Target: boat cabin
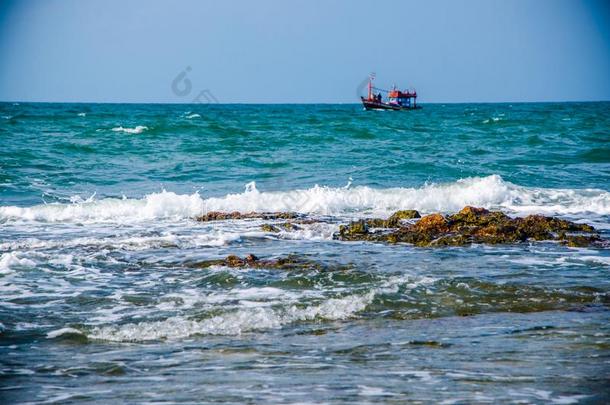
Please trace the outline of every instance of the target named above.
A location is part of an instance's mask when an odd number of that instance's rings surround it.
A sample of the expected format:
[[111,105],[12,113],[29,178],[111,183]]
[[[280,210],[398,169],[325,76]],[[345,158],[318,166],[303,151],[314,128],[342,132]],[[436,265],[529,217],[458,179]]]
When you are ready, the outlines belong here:
[[388,94],[388,102],[391,104],[395,104],[406,107],[412,107],[410,106],[416,107],[417,92],[415,91],[412,93],[409,91],[404,92],[396,89],[392,89]]

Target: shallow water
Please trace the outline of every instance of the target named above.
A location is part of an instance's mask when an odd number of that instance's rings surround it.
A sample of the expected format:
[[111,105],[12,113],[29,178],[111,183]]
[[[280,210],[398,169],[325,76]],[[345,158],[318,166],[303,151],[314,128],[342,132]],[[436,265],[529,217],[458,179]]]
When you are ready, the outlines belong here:
[[[570,248],[551,242],[435,249],[331,240],[340,223],[363,216],[386,216],[398,208],[450,213],[468,204],[502,210],[514,216],[541,213],[594,224],[606,239],[610,237],[610,113],[610,103],[426,105],[423,110],[404,112],[365,112],[353,105],[283,106],[29,104],[0,104],[0,397],[6,402],[84,402],[371,403],[375,402],[474,403],[604,403],[610,399],[610,250],[598,248]],[[198,223],[192,217],[210,211],[296,211],[321,220],[295,231],[262,232],[260,219]],[[295,254],[320,262],[322,268],[289,272],[276,269],[193,268],[197,261],[251,253],[266,259]]]

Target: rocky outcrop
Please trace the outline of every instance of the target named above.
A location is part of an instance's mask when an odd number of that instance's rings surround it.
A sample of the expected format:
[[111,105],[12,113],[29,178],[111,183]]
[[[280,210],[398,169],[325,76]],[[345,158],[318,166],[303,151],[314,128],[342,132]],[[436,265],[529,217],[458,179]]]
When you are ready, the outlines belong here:
[[[408,243],[418,246],[456,246],[474,243],[497,244],[517,243],[529,240],[554,240],[572,246],[587,246],[603,242],[593,227],[561,219],[539,215],[532,215],[522,218],[512,218],[501,212],[467,206],[457,213],[449,216],[438,214],[428,215],[413,223],[403,223],[398,212],[386,220],[378,219],[359,220],[340,226],[339,232],[334,235],[335,239],[350,241],[360,240],[393,243]],[[419,215],[410,217],[416,219]],[[371,228],[386,228],[377,230]]]
[[[505,244],[516,243],[532,240],[540,241],[545,240],[557,241],[570,247],[599,246],[608,246],[608,240],[602,240],[593,227],[557,218],[540,215],[532,215],[522,218],[512,218],[499,211],[492,211],[482,208],[467,206],[453,215],[445,215],[438,213],[422,216],[415,210],[402,210],[396,212],[386,219],[378,218],[361,219],[339,227],[339,231],[334,234],[334,238],[343,241],[366,241],[392,243],[406,243],[418,246],[457,246],[475,243],[490,244]],[[260,224],[262,231],[270,233],[299,230],[304,225],[320,222],[328,222],[330,218],[314,218],[291,212],[244,213],[238,212],[222,212],[212,211],[195,219],[202,222],[224,220],[258,219],[273,222]]]

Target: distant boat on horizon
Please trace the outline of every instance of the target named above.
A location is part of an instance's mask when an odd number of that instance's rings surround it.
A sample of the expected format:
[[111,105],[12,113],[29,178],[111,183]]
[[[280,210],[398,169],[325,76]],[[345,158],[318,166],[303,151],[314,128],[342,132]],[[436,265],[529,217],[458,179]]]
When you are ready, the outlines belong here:
[[[414,89],[412,92],[408,90],[404,91],[396,89],[396,86],[393,86],[392,90],[386,90],[374,87],[373,84],[374,76],[372,73],[369,77],[368,90],[368,94],[366,98],[361,95],[361,100],[366,111],[367,110],[406,110],[421,109],[421,106],[417,106],[417,93]],[[387,93],[386,101],[383,100],[382,92]],[[375,91],[380,91],[376,95]]]

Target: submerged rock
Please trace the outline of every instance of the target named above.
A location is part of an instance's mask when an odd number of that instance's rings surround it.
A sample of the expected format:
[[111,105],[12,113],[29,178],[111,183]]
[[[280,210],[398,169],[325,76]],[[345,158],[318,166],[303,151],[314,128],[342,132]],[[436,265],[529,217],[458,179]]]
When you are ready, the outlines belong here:
[[262,224],[261,226],[261,230],[265,232],[277,233],[280,232],[280,229],[273,225],[269,224]]
[[258,262],[260,260],[255,255],[249,254],[243,259],[238,256],[234,255],[230,255],[223,259],[214,259],[190,264],[189,267],[205,268],[213,266],[240,267],[244,267]]
[[291,222],[287,222],[283,223],[274,225],[270,224],[262,224],[261,226],[261,230],[265,232],[278,233],[283,229],[287,231],[292,231],[301,229],[301,228]]
[[290,255],[275,259],[261,259],[251,253],[244,258],[234,255],[230,255],[223,259],[219,259],[207,260],[200,262],[190,264],[189,267],[202,268],[207,268],[213,266],[223,266],[233,268],[267,269],[290,270],[308,270],[327,271],[348,270],[352,266],[338,265],[330,265],[324,264],[296,255]]
[[237,211],[231,212],[210,211],[204,215],[195,217],[195,220],[203,222],[211,221],[226,220],[255,219],[273,220],[280,219],[295,219],[300,217],[299,214],[292,212],[272,212],[262,213],[256,212],[242,213]]
[[[425,216],[415,223],[400,223],[405,211],[399,211],[386,220],[380,219],[369,219],[356,221],[340,226],[339,232],[334,235],[335,239],[350,241],[360,240],[393,243],[409,243],[418,246],[456,246],[475,243],[497,244],[522,242],[528,240],[555,240],[571,246],[587,246],[603,242],[590,225],[576,223],[561,219],[539,215],[531,215],[524,218],[512,218],[501,212],[467,206],[457,213],[446,217],[438,213]],[[377,231],[370,230],[371,228],[387,228]],[[415,211],[417,215],[410,218],[416,218],[420,215]]]

